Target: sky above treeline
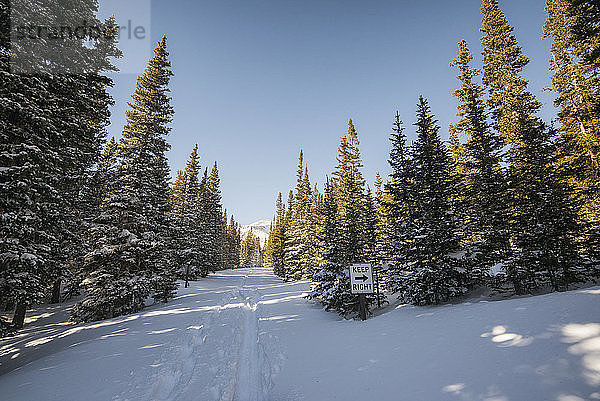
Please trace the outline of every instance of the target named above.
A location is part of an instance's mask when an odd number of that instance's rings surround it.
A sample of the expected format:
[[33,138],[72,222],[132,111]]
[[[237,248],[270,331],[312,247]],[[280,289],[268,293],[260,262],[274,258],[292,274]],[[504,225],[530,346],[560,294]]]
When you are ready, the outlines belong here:
[[[416,105],[419,95],[426,97],[439,121],[441,137],[447,140],[449,123],[456,122],[456,99],[451,95],[458,85],[456,70],[448,65],[456,55],[458,40],[466,39],[475,57],[474,65],[481,68],[480,0],[310,1],[273,0],[269,1],[239,0],[232,1],[134,0],[144,7],[144,12],[132,10],[122,13],[132,26],[143,25],[145,38],[133,44],[122,30],[123,51],[149,56],[156,41],[166,34],[174,75],[170,84],[175,112],[173,128],[169,138],[172,147],[168,155],[174,178],[177,169],[183,169],[194,144],[198,143],[201,162],[204,167],[218,161],[224,206],[242,225],[273,216],[276,193],[286,194],[294,186],[299,149],[303,149],[312,183],[318,182],[321,189],[326,176],[333,170],[339,140],[346,131],[348,118],[352,118],[359,134],[364,176],[372,188],[376,172],[388,175],[389,136],[396,110],[400,112],[409,140],[413,140]],[[500,5],[513,26],[519,43],[531,61],[525,72],[531,90],[543,104],[541,115],[548,122],[556,117],[552,93],[542,90],[550,85],[548,66],[550,40],[541,40],[545,0],[501,0]],[[142,72],[134,62],[113,76],[115,84],[111,91],[115,101],[108,133],[119,137],[125,120],[125,109],[135,86],[136,75]]]

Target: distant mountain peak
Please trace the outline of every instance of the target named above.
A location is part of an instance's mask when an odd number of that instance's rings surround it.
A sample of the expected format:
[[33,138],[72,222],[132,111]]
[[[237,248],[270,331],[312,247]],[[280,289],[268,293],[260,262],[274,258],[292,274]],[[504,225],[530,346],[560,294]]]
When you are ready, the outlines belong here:
[[241,225],[240,229],[242,240],[246,237],[250,231],[261,240],[261,246],[264,246],[267,242],[270,231],[271,221],[270,219],[263,219],[247,225]]

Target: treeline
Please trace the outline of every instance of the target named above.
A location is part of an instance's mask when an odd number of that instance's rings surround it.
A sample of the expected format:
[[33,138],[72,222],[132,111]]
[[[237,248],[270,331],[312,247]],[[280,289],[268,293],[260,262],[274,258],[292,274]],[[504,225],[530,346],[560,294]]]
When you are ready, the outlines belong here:
[[264,251],[261,246],[261,242],[259,238],[250,230],[242,241],[241,243],[240,256],[240,267],[262,267],[264,264]]
[[[529,61],[523,53],[506,18],[495,0],[482,0],[482,70],[472,66],[473,57],[465,41],[459,41],[457,57],[449,64],[458,71],[458,87],[453,93],[459,102],[456,123],[449,126],[449,140],[444,144],[439,135],[440,128],[426,99],[418,99],[415,124],[416,140],[409,145],[399,113],[395,115],[388,161],[392,171],[384,183],[378,174],[372,193],[362,176],[358,136],[351,120],[338,148],[337,165],[320,193],[310,182],[301,151],[296,186],[289,194],[286,204],[278,194],[274,222],[266,250],[266,262],[285,280],[311,279],[311,297],[319,299],[326,308],[350,317],[358,312],[358,298],[350,293],[347,268],[350,263],[369,262],[381,267],[381,286],[415,305],[440,304],[483,285],[517,294],[565,290],[576,284],[600,279],[600,188],[598,156],[600,149],[600,72],[598,20],[590,17],[590,10],[599,10],[593,1],[548,0],[544,36],[553,39],[550,67],[558,110],[558,127],[544,122],[536,115],[541,105],[530,91],[522,71]],[[376,301],[375,295],[366,298],[371,305]]]
[[[88,321],[108,318],[141,310],[151,298],[164,302],[172,298],[177,287],[177,278],[195,279],[213,271],[239,264],[239,226],[222,211],[217,164],[198,181],[197,147],[192,153],[188,165],[171,188],[166,153],[171,146],[166,141],[173,115],[169,86],[172,73],[164,36],[158,43],[145,71],[139,77],[128,109],[121,139],[105,141],[113,101],[107,90],[114,84],[104,73],[115,69],[108,60],[121,54],[115,45],[116,35],[93,47],[81,40],[78,60],[65,60],[65,66],[51,64],[54,71],[30,73],[15,72],[11,60],[9,1],[0,0],[0,139],[0,307],[14,313],[10,322],[0,319],[0,336],[22,327],[27,309],[42,302],[57,302],[74,295],[84,295],[73,309],[72,318],[77,321]],[[97,5],[90,1],[77,10],[90,22],[112,32],[118,31],[113,18],[102,22],[94,17]],[[69,70],[75,62],[97,66],[94,71],[83,73]],[[50,65],[42,60],[35,60],[42,66]]]
[[239,224],[235,221],[232,215],[228,221],[227,212],[222,210],[220,188],[220,182],[216,161],[208,174],[208,168],[205,168],[201,179],[199,175],[200,170],[196,144],[184,169],[177,172],[177,177],[172,187],[170,199],[171,203],[171,214],[173,230],[171,247],[173,251],[176,264],[179,268],[178,276],[185,280],[186,288],[189,280],[196,280],[218,270],[232,268],[240,263],[240,249],[241,245]]

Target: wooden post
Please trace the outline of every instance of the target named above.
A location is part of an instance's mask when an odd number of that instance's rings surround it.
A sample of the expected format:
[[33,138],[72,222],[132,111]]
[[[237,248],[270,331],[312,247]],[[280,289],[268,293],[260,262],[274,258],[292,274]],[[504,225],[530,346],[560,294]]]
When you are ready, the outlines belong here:
[[367,310],[366,303],[366,299],[365,294],[361,294],[363,293],[359,294],[359,309],[360,319],[364,321],[367,317],[367,313],[366,308]]
[[12,321],[12,324],[14,328],[19,329],[23,327],[26,313],[26,307],[24,303],[20,301],[17,301],[16,304],[14,313]]
[[378,308],[381,308],[380,294],[379,283],[379,270],[380,266],[378,265],[373,267],[373,270],[375,274],[375,287],[376,291],[377,303]]
[[53,284],[52,295],[50,303],[53,304],[60,303],[61,284],[61,280],[59,277]]

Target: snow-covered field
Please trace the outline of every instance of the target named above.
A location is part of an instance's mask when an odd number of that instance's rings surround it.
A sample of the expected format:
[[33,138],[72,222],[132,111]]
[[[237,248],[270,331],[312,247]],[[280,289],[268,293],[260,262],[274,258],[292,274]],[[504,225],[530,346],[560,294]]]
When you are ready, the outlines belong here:
[[178,297],[168,304],[154,306],[138,314],[85,325],[64,324],[65,306],[40,308],[30,315],[28,327],[17,336],[0,342],[0,400],[103,400],[231,400],[244,401],[267,400],[393,400],[422,401],[455,400],[518,401],[552,400],[561,401],[600,400],[600,287],[496,302],[477,302],[436,307],[415,307],[394,305],[365,322],[343,320],[303,298],[308,283],[284,283],[267,269],[240,269],[218,273],[179,291]]

